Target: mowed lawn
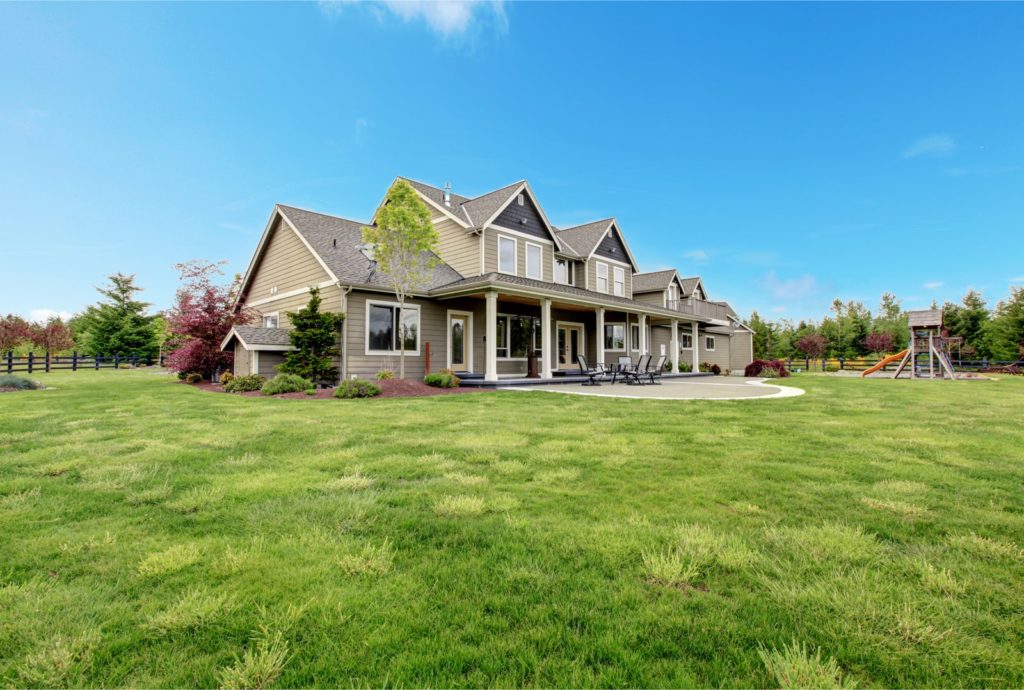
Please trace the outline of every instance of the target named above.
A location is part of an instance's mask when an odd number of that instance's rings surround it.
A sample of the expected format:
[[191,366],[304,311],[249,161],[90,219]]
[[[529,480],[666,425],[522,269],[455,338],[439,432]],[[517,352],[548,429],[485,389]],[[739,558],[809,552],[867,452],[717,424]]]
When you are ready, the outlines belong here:
[[0,394],[0,679],[8,686],[778,686],[764,660],[795,643],[836,663],[844,681],[863,686],[1024,687],[1024,380],[1007,377],[995,382],[862,381],[807,375],[787,381],[808,391],[800,398],[725,402],[637,401],[514,391],[433,398],[356,401],[262,399],[201,392],[157,373],[141,370],[39,375],[53,390]]

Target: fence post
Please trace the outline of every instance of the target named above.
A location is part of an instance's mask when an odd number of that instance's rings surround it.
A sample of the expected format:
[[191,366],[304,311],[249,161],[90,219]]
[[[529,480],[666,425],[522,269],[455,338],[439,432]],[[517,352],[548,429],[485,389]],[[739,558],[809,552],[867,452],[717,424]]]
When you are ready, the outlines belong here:
[[805,355],[805,372],[809,372],[810,371],[809,360],[809,355]]
[[72,371],[77,371],[78,361],[78,356],[77,351],[73,351],[72,362]]
[[119,367],[119,354],[115,353],[113,361],[113,368],[118,369]]
[[131,362],[132,368],[137,367],[137,355],[132,355]]
[[49,374],[51,367],[51,356],[48,350],[45,353],[45,372]]
[[841,356],[839,358],[839,362],[840,370],[844,370],[845,368],[845,358]]
[[7,360],[7,374],[13,374],[13,351],[8,351],[6,358]]
[[28,355],[28,372],[29,374],[33,373],[34,354],[31,350]]

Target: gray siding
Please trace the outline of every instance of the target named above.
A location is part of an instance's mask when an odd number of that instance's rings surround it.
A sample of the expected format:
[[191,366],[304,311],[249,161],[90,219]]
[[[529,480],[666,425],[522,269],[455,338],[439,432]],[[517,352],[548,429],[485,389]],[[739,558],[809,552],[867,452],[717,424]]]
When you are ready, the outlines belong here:
[[258,354],[258,374],[269,379],[275,377],[278,373],[277,367],[285,362],[285,353],[273,351],[260,351]]
[[[399,368],[399,352],[389,355],[366,354],[366,304],[368,300],[392,303],[396,302],[394,294],[353,291],[348,297],[346,354],[347,358],[347,373],[350,378],[354,374],[361,378],[372,378],[380,369],[392,369],[397,375]],[[416,299],[406,303],[420,307],[420,355],[405,354],[406,379],[421,379],[425,374],[427,343],[430,347],[431,372],[445,367],[447,359],[446,305],[431,301]]]
[[[485,273],[498,272],[498,237],[503,234],[507,237],[516,240],[516,254],[517,258],[516,275],[527,278],[526,265],[526,243],[533,240],[509,233],[502,233],[501,229],[488,227],[484,232],[484,243]],[[553,245],[542,240],[537,242],[542,248],[542,258],[541,262],[542,274],[541,280],[548,282],[553,282],[553,267],[554,249]]]
[[[551,240],[551,236],[544,224],[540,214],[529,195],[523,191],[521,195],[524,201],[523,205],[519,205],[517,199],[513,199],[509,204],[493,221],[493,225],[516,230],[539,238]],[[478,222],[486,221],[486,219],[479,219]]]
[[735,330],[731,338],[730,368],[735,371],[742,371],[752,360],[752,334],[744,330]]
[[[584,268],[586,285],[578,285],[592,291],[597,291],[597,262],[601,260],[596,258],[585,261]],[[624,284],[625,296],[632,299],[632,270],[627,266],[619,266],[624,269],[625,279]],[[613,294],[614,285],[614,266],[619,265],[609,262],[603,262],[608,264],[608,290],[607,294]]]
[[[731,368],[730,359],[730,336],[725,334],[717,333],[706,333],[702,331],[698,340],[699,354],[698,359],[698,363],[718,364],[723,371]],[[708,351],[705,347],[705,338],[709,335],[714,336],[716,341],[714,351]]]

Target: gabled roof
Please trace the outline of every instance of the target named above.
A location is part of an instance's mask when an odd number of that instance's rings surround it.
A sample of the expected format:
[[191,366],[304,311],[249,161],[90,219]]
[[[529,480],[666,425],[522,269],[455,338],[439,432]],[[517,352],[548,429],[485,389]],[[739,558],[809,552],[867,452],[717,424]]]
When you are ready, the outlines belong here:
[[707,292],[703,285],[700,276],[683,278],[680,279],[683,290],[683,297],[690,297],[696,289],[698,285],[700,286],[706,296],[707,296]]
[[591,255],[606,234],[614,219],[609,218],[559,230],[556,234],[559,239],[567,243],[579,258],[586,259]]
[[524,179],[512,184],[467,201],[461,204],[462,207],[471,220],[472,224],[475,229],[483,228],[484,224],[492,220],[513,198],[525,184]]
[[634,294],[641,293],[661,291],[667,289],[674,279],[679,280],[678,272],[674,269],[665,269],[667,270],[643,273],[634,273],[632,287]]
[[288,329],[278,328],[267,328],[247,326],[234,326],[222,342],[221,347],[222,351],[234,338],[238,339],[246,350],[289,350],[294,349],[291,343]]

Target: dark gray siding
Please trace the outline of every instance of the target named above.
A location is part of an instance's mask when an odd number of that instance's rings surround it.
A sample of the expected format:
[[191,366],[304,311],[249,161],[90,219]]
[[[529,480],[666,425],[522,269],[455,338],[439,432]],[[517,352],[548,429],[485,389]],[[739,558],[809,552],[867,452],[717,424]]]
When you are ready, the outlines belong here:
[[594,253],[595,257],[603,257],[617,260],[621,262],[629,263],[629,258],[625,248],[619,238],[617,233],[613,229],[599,244]]
[[521,207],[515,197],[510,203],[498,216],[493,223],[494,225],[510,229],[541,238],[551,240],[551,236],[545,227],[538,210],[528,194],[523,192],[524,203]]

